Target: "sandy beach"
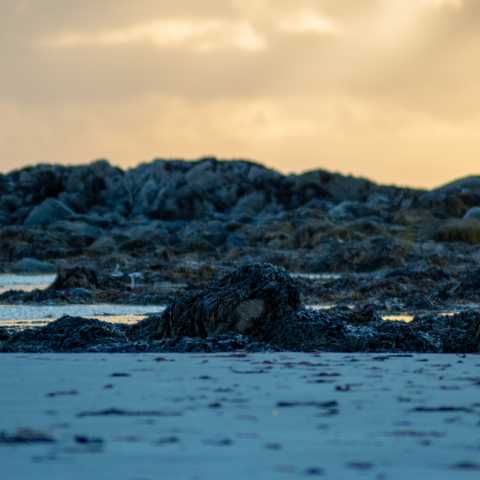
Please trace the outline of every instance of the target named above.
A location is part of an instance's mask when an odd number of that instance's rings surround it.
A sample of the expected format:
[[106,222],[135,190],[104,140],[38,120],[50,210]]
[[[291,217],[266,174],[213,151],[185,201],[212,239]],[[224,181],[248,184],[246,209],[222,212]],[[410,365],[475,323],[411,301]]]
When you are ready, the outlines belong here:
[[168,355],[93,354],[43,355],[4,354],[0,366],[0,460],[4,478],[9,480],[119,479],[137,480],[158,479],[279,479],[319,477],[337,479],[477,479],[480,472],[480,375],[480,357],[472,355],[300,354]]

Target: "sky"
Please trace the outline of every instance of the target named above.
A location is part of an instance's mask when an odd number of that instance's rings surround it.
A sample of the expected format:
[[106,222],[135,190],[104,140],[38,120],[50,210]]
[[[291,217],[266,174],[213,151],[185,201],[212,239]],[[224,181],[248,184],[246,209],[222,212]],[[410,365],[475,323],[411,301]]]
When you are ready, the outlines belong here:
[[0,171],[6,171],[39,162],[77,164],[104,157],[124,168],[156,158],[196,158],[207,155],[255,160],[286,173],[320,168],[367,177],[383,183],[431,187],[464,175],[480,173],[480,0],[81,0],[0,0]]

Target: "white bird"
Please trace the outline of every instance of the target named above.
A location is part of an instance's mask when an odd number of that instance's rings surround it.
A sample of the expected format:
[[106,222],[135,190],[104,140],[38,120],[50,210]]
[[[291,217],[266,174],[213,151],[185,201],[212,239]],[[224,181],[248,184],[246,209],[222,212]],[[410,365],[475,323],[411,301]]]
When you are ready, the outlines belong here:
[[128,275],[130,278],[130,287],[132,290],[136,288],[136,280],[139,279],[143,278],[143,274],[140,272],[133,272],[135,273],[131,273]]

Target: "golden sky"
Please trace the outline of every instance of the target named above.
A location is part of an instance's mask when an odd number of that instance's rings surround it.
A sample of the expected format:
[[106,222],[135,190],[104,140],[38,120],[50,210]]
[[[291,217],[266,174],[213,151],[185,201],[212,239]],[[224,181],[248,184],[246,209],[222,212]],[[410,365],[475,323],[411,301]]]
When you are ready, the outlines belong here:
[[33,0],[0,0],[0,167],[3,171],[38,162],[84,163],[96,158],[108,158],[112,163],[126,167],[157,157],[194,158],[205,155],[254,159],[285,172],[321,168],[370,177],[377,181],[430,187],[460,176],[480,172],[480,0]]

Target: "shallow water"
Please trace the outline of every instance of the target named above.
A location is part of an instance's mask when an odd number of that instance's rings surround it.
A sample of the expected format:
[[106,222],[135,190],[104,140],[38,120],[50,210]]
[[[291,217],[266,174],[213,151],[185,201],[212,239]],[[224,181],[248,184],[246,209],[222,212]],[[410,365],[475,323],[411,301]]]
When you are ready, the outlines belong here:
[[[0,305],[0,326],[14,328],[25,328],[43,326],[65,315],[77,316],[97,319],[112,323],[122,323],[133,324],[143,319],[149,314],[162,312],[165,307],[161,306],[114,305],[110,304],[85,305]],[[47,288],[55,279],[55,275],[29,275],[1,274],[0,279],[0,293],[10,290],[29,291]]]
[[166,308],[162,306],[111,305],[108,304],[101,304],[97,305],[59,305],[47,306],[17,305],[0,305],[0,326],[13,328],[27,328],[37,326],[43,326],[66,315],[97,319],[112,323],[122,323],[133,324],[145,318],[149,314],[160,313]]
[[[163,305],[152,305],[148,306],[128,305],[99,304],[95,305],[52,305],[48,306],[22,305],[0,305],[0,326],[19,329],[43,326],[66,315],[97,319],[111,323],[135,324],[150,314],[162,313],[167,308]],[[401,314],[389,314],[381,316],[384,320],[391,321],[412,322],[415,316],[411,314],[405,313]],[[334,304],[321,304],[306,307],[315,310],[323,311],[335,308]],[[454,311],[438,312],[438,315],[443,316],[455,315]]]
[[[160,313],[164,311],[165,306],[159,305],[144,306],[130,305],[96,304],[96,305],[0,305],[0,326],[12,328],[27,328],[37,326],[43,326],[66,315],[97,319],[112,323],[118,323],[135,324],[150,314]],[[46,288],[54,281],[56,275],[30,275],[0,274],[0,293],[13,289],[27,291]],[[300,278],[329,280],[340,278],[340,275],[332,274],[310,274],[298,273],[291,275]],[[408,323],[414,320],[414,315],[407,313],[383,315],[384,320],[391,321],[400,321]],[[316,310],[328,310],[336,306],[332,304],[319,304],[306,307]],[[438,314],[443,316],[454,315],[456,311],[446,311]],[[354,308],[352,304],[347,307]]]
[[0,274],[0,294],[10,290],[31,291],[37,289],[43,289],[52,284],[55,279],[56,275],[28,275],[6,274]]

